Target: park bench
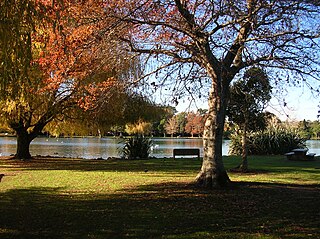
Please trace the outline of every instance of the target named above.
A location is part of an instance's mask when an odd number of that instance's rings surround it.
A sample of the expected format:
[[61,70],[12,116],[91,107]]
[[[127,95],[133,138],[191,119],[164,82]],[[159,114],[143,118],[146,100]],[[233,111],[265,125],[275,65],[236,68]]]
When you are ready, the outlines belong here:
[[174,160],[176,156],[197,156],[199,160],[200,158],[200,150],[197,148],[175,148],[177,149],[173,149],[173,158]]
[[309,161],[310,160],[314,160],[314,158],[316,154],[314,153],[307,153],[308,150],[306,149],[295,149],[291,151],[293,152],[289,152],[285,154],[284,154],[287,158],[289,160],[305,160]]

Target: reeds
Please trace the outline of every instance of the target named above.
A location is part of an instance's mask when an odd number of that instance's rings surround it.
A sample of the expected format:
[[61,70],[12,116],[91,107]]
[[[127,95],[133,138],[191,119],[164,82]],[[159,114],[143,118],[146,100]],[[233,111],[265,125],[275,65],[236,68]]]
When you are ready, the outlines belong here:
[[148,159],[151,152],[151,148],[153,144],[152,140],[139,134],[135,135],[135,136],[125,139],[123,147],[120,149],[120,153],[121,153],[123,158],[128,159]]
[[[289,152],[295,148],[302,148],[306,147],[305,142],[306,140],[299,136],[298,132],[296,130],[284,127],[268,127],[266,130],[247,134],[247,143],[248,154],[253,155],[280,155]],[[229,149],[229,154],[234,155],[241,155],[242,150],[241,137],[242,137],[241,132],[237,132],[231,136],[231,141]]]

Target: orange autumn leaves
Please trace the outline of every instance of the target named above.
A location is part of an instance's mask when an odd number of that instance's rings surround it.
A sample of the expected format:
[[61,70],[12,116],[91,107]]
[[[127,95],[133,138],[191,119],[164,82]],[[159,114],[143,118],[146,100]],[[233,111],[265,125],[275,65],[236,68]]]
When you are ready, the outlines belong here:
[[[99,94],[110,89],[110,87],[117,87],[121,80],[118,75],[118,72],[122,71],[123,63],[126,54],[123,47],[113,34],[120,31],[111,28],[112,21],[105,21],[106,9],[102,8],[102,3],[98,1],[50,1],[38,0],[36,3],[40,12],[45,16],[37,23],[33,37],[34,63],[39,65],[45,76],[43,80],[44,86],[40,91],[56,91],[67,86],[70,91],[78,93],[72,95],[79,103],[81,107],[88,108],[97,98]],[[96,82],[92,82],[92,76],[102,72],[110,72],[107,77]]]

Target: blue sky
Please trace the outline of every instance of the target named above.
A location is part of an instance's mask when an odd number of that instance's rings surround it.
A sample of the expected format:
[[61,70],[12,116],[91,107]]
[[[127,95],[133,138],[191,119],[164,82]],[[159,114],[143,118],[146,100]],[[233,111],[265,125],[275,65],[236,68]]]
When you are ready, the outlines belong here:
[[[305,88],[290,87],[286,96],[284,96],[286,100],[287,106],[285,107],[274,98],[271,100],[270,105],[267,109],[269,111],[276,114],[282,121],[288,119],[289,121],[296,120],[310,120],[312,121],[317,120],[318,105],[320,104],[320,97],[316,95],[312,94],[312,93],[309,89]],[[285,115],[289,115],[289,119],[287,116]]]
[[[266,110],[275,114],[283,121],[287,120],[291,121],[298,120],[310,120],[312,121],[317,120],[318,105],[320,105],[320,97],[312,94],[310,90],[306,87],[289,87],[286,89],[287,93],[282,95],[280,100],[285,99],[287,104],[285,108],[283,102],[279,101],[275,97],[270,101],[269,105]],[[176,108],[179,112],[184,111],[192,110],[196,110],[196,107],[201,108],[207,108],[207,101],[199,101],[195,104],[193,104],[189,107],[190,103],[188,100],[184,100],[184,102],[180,102]]]

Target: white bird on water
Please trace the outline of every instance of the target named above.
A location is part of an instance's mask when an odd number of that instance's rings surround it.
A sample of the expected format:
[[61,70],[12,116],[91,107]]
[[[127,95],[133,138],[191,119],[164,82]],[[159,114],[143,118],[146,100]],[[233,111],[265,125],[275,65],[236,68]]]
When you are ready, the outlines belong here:
[[150,147],[151,151],[152,151],[160,146],[157,144],[155,145],[153,145]]

